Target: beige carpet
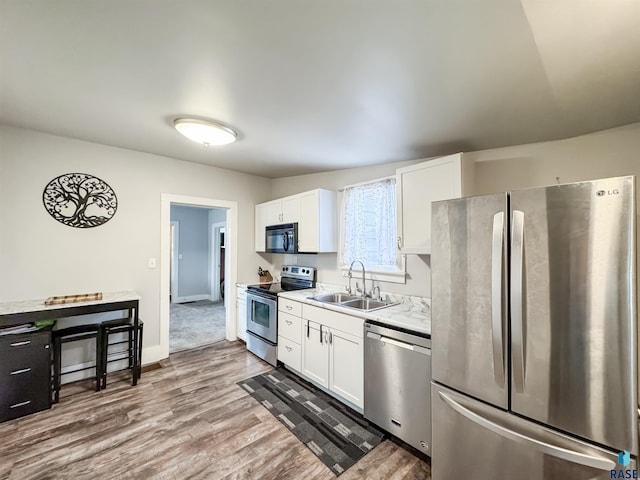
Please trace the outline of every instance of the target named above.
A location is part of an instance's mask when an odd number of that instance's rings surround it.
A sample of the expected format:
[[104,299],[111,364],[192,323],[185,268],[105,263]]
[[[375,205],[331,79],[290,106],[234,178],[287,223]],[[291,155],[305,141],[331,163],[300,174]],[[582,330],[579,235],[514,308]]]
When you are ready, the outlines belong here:
[[200,301],[170,305],[170,353],[190,349],[224,339],[226,335],[225,314],[224,302],[213,302],[204,300]]

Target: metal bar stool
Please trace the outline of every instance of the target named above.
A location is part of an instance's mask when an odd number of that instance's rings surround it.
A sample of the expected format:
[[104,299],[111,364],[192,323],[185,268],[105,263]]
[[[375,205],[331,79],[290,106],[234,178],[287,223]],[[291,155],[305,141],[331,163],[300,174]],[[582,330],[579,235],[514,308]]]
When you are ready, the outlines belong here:
[[[108,364],[117,361],[128,360],[128,369],[130,369],[132,374],[132,386],[135,386],[140,377],[140,371],[142,347],[143,327],[143,322],[139,319],[137,329],[133,318],[114,319],[100,323],[99,346],[101,369],[100,389],[106,389]],[[109,343],[109,337],[118,333],[126,333],[126,339],[116,341]],[[127,348],[109,352],[109,346],[126,345]]]
[[[100,346],[99,342],[100,328],[100,324],[86,324],[68,327],[52,331],[53,349],[53,403],[58,403],[61,384],[61,377],[68,374],[91,369],[95,369],[96,392],[100,390],[100,379],[102,375],[102,368],[100,358]],[[95,339],[96,345],[96,362],[94,366],[80,368],[62,373],[61,368],[62,344],[78,341],[87,339]]]

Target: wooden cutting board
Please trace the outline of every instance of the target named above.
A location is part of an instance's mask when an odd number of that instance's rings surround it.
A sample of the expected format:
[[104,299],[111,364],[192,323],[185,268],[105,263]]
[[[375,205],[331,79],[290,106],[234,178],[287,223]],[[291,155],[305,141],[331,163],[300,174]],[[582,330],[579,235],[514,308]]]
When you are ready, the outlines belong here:
[[74,303],[89,301],[102,300],[103,296],[102,292],[95,292],[97,293],[78,294],[74,295],[58,296],[48,297],[43,304],[48,305],[54,305]]

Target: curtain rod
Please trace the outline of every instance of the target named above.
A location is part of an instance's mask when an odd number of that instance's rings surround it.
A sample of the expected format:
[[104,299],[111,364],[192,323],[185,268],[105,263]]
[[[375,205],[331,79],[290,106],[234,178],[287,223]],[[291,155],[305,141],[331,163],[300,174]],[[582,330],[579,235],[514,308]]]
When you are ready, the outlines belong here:
[[346,189],[365,185],[380,182],[385,180],[396,179],[395,175],[390,175],[392,176],[389,176],[359,183],[347,185],[337,190],[341,192],[345,190]]

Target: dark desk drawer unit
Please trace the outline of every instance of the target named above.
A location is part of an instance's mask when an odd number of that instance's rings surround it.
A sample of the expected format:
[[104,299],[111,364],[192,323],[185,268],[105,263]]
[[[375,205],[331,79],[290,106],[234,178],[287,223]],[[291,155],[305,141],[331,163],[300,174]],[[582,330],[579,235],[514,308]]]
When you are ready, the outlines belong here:
[[5,421],[25,415],[50,408],[51,369],[50,336],[50,330],[26,334],[0,336],[0,421]]

